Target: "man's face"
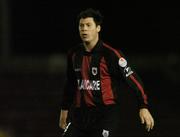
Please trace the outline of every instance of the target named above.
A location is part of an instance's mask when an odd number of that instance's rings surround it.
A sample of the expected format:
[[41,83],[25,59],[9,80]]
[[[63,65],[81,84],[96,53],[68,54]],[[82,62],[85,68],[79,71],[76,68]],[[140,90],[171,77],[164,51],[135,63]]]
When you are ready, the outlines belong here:
[[96,25],[93,18],[92,17],[88,17],[86,18],[81,18],[79,22],[79,30],[80,36],[83,42],[91,42],[97,39],[99,34],[98,34],[100,30],[100,26],[98,25],[97,27]]

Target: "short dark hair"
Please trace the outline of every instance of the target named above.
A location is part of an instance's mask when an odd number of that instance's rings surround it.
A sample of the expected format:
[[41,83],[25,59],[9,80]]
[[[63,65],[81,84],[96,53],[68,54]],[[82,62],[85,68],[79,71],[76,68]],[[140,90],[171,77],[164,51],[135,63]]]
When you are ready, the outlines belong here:
[[89,8],[85,10],[80,12],[81,13],[77,16],[77,20],[79,24],[79,20],[82,18],[92,17],[94,20],[96,24],[97,25],[101,25],[103,21],[103,17],[99,10],[91,9],[93,8]]

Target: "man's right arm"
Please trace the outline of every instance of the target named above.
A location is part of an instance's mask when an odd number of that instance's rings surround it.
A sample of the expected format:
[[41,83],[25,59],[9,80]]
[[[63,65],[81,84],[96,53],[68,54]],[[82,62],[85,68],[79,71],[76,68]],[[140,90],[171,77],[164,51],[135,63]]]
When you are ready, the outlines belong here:
[[66,125],[68,115],[68,111],[70,108],[73,102],[75,94],[76,86],[76,80],[74,71],[73,67],[72,58],[72,54],[69,53],[67,57],[67,64],[66,75],[67,77],[66,82],[65,84],[61,102],[61,109],[59,119],[59,127],[63,129],[67,126]]

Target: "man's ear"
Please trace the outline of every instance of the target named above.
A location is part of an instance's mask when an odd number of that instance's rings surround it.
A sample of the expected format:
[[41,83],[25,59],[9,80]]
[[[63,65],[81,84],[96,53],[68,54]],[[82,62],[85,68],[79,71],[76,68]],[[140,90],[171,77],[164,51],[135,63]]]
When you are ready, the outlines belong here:
[[101,28],[101,26],[99,24],[97,27],[97,31],[100,32]]

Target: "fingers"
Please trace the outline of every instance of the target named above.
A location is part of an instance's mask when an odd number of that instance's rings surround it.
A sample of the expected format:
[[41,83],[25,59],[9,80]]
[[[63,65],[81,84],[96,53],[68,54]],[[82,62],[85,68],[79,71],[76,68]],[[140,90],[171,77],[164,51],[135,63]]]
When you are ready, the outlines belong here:
[[154,120],[151,116],[151,131],[153,129],[154,125]]
[[140,117],[142,125],[143,123],[144,125],[144,118],[142,117]]
[[152,130],[154,126],[154,120],[151,115],[150,120],[151,118],[151,124],[150,129]]
[[59,124],[59,127],[63,129],[65,129],[67,124],[65,123],[67,122],[62,122],[62,120]]
[[151,128],[151,123],[147,122],[146,125],[146,130],[149,132]]
[[154,125],[154,121],[152,117],[147,117],[149,118],[145,118],[145,120],[144,120],[146,124],[146,128],[148,132],[153,129]]

